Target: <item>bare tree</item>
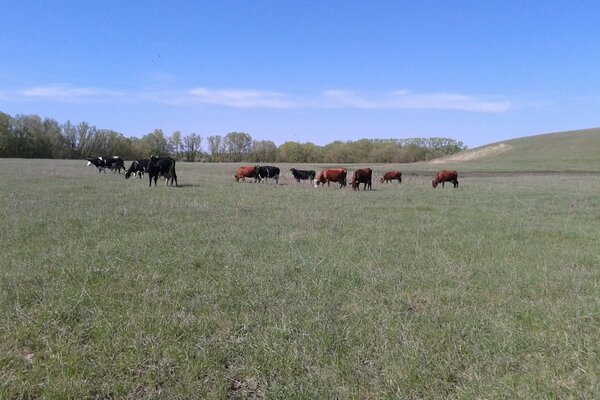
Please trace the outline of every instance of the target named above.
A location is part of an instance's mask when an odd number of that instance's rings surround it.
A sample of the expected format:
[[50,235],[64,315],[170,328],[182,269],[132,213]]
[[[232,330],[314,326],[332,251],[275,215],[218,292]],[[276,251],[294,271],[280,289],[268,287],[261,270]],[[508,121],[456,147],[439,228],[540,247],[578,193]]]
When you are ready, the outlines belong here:
[[208,150],[210,154],[210,162],[220,161],[220,157],[224,152],[225,148],[225,144],[222,135],[212,135],[207,138]]
[[193,132],[192,134],[183,138],[183,147],[185,155],[187,161],[194,161],[197,154],[201,148],[201,136]]

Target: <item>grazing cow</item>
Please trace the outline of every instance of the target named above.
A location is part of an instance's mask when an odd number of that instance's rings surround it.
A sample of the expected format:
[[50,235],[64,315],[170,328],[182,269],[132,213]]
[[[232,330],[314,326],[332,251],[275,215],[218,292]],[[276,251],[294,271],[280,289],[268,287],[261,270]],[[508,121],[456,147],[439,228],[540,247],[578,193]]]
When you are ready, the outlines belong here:
[[347,182],[346,179],[347,175],[347,171],[344,167],[339,169],[328,169],[322,170],[320,174],[316,180],[314,180],[314,187],[317,188],[319,184],[323,184],[323,186],[326,182],[329,187],[331,182],[336,182],[340,183],[340,188],[345,187]]
[[393,180],[398,180],[398,183],[401,183],[402,179],[401,178],[402,175],[400,171],[394,171],[390,172],[386,172],[379,182],[384,183],[388,183],[392,181]]
[[458,187],[457,171],[444,170],[437,172],[432,182],[432,185],[435,189],[440,182],[443,188],[445,182],[453,182],[454,188]]
[[364,184],[363,190],[366,190],[367,186],[369,187],[369,190],[372,190],[372,168],[362,168],[364,169],[359,169],[354,172],[351,184],[353,190],[359,190],[360,183]]
[[144,172],[147,172],[148,168],[149,160],[147,159],[143,159],[141,160],[137,160],[133,161],[129,168],[126,172],[125,174],[125,178],[127,179],[133,174],[137,176],[141,179],[143,176]]
[[260,181],[268,179],[266,178],[271,178],[275,179],[276,184],[278,184],[279,174],[280,176],[280,170],[278,167],[270,166],[257,166],[257,174]]
[[118,171],[120,175],[121,169],[126,170],[125,168],[124,161],[121,157],[117,156],[112,156],[114,157],[105,159],[106,167],[110,168],[110,169],[113,173]]
[[170,181],[171,187],[174,181],[176,186],[178,186],[176,173],[175,168],[175,160],[171,158],[159,158],[155,156],[151,156],[149,161],[147,170],[149,177],[149,186],[152,187],[152,179],[154,179],[155,187],[157,183],[157,179],[159,175],[165,178],[166,186]]
[[292,173],[297,182],[300,182],[300,180],[307,180],[314,181],[315,179],[316,174],[314,170],[297,170],[293,168],[289,169]]
[[87,166],[93,165],[97,168],[99,173],[102,172],[106,173],[105,172],[106,163],[106,159],[102,157],[90,157],[86,159],[88,161]]
[[239,167],[234,177],[237,183],[241,178],[242,182],[245,182],[245,178],[254,178],[256,183],[258,179],[257,167],[253,166],[243,166]]

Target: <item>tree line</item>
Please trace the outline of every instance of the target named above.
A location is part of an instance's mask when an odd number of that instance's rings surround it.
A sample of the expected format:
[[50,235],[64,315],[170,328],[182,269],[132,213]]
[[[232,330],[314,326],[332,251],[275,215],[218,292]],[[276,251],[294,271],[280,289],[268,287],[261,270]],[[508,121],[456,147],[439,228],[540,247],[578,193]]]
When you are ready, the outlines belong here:
[[450,138],[364,139],[356,141],[335,141],[324,146],[319,146],[312,143],[285,142],[279,146],[268,140],[254,140],[249,134],[242,132],[231,132],[225,135],[211,135],[204,138],[195,132],[184,136],[178,130],[169,135],[159,128],[141,137],[126,137],[121,133],[107,129],[101,129],[82,121],[76,125],[68,121],[62,124],[51,118],[42,118],[37,115],[9,115],[0,111],[0,158],[34,158],[81,159],[93,156],[107,156],[118,155],[127,160],[146,158],[150,155],[169,156],[181,161],[228,162],[243,162],[346,163],[405,163],[428,160],[455,153],[467,148],[463,143]]

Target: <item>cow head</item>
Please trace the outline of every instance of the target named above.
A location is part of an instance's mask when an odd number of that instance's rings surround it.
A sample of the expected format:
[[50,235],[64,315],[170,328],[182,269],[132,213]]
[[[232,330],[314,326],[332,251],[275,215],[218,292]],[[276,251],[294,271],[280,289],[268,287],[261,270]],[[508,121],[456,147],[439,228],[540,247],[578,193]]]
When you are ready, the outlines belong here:
[[234,177],[237,183],[238,181],[239,183],[239,179],[240,179],[238,175],[236,175],[238,174],[234,175]]
[[433,179],[435,180],[432,180],[432,187],[435,188],[436,188],[438,184],[437,180]]

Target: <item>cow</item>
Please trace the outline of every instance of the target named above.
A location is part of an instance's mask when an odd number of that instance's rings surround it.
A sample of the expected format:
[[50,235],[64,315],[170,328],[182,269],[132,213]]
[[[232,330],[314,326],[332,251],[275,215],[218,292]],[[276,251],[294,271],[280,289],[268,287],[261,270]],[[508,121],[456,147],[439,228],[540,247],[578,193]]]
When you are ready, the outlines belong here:
[[313,181],[315,189],[320,185],[318,184],[323,184],[323,186],[326,182],[329,187],[331,182],[336,182],[340,183],[340,188],[345,187],[347,182],[346,180],[347,174],[347,170],[344,168],[340,168],[338,169],[326,169],[322,170],[318,178]]
[[445,182],[452,182],[454,188],[457,188],[459,184],[457,178],[458,175],[456,171],[444,170],[440,170],[442,171],[437,172],[433,180],[432,181],[432,185],[435,189],[440,182],[443,188]]
[[86,159],[88,161],[87,166],[93,165],[97,168],[99,173],[102,172],[106,173],[105,172],[106,162],[105,158],[104,158],[100,156],[96,157],[90,157]]
[[147,171],[149,160],[147,159],[143,159],[141,160],[137,160],[133,161],[129,168],[126,172],[124,177],[128,180],[132,173],[133,174],[137,176],[141,179],[143,176],[144,172],[148,172]]
[[155,156],[151,156],[149,161],[147,169],[149,177],[149,186],[152,187],[152,180],[154,179],[155,187],[157,183],[157,179],[159,175],[165,177],[165,183],[167,186],[170,182],[171,186],[172,186],[174,180],[176,186],[178,186],[176,173],[175,168],[175,160],[171,158],[160,158]]
[[254,178],[255,182],[258,180],[257,166],[240,166],[237,170],[236,175],[235,173],[234,177],[237,183],[241,178],[242,182],[245,182],[245,178]]
[[379,182],[384,183],[388,183],[392,181],[393,180],[397,180],[400,184],[402,180],[401,177],[402,175],[400,171],[392,171],[390,172],[386,172]]
[[106,167],[110,168],[110,169],[113,173],[117,172],[121,173],[121,169],[126,170],[125,168],[124,161],[121,157],[117,156],[113,156],[112,158],[106,158],[105,161]]
[[275,179],[276,184],[278,184],[279,174],[280,176],[280,170],[278,167],[270,166],[257,166],[256,168],[257,174],[259,181],[266,180],[267,178],[271,178]]
[[301,180],[307,180],[314,181],[315,179],[316,174],[314,170],[298,170],[294,168],[289,169],[292,173],[292,174],[298,183]]
[[364,184],[363,190],[366,190],[367,186],[369,187],[369,190],[372,190],[372,168],[362,168],[364,169],[359,169],[354,172],[351,184],[354,191],[359,190],[360,183]]

